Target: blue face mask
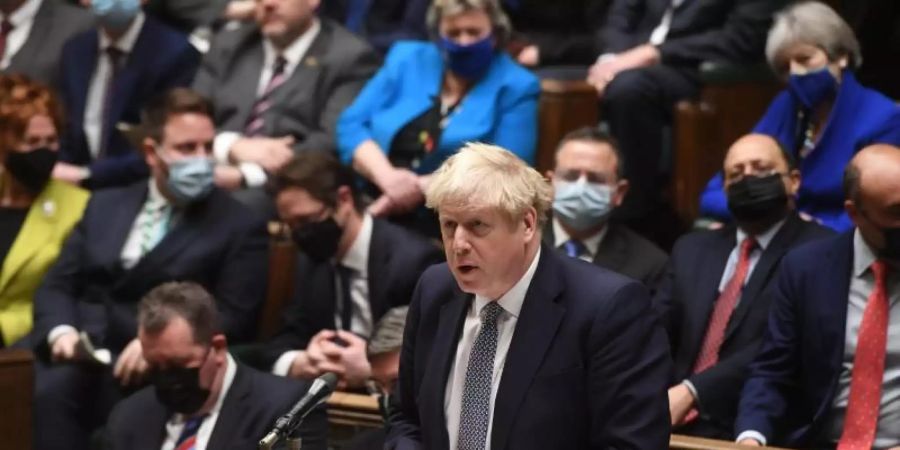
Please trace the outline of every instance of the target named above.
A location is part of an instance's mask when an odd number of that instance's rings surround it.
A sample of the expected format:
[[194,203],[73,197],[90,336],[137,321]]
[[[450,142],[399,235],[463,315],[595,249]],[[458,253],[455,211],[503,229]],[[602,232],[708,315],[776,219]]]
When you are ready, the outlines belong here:
[[573,182],[556,181],[553,205],[553,209],[556,217],[567,226],[577,231],[584,231],[598,226],[606,221],[612,210],[613,187],[605,184],[589,183],[583,180]]
[[450,70],[461,77],[468,80],[477,80],[487,72],[493,60],[494,52],[493,39],[491,35],[477,42],[467,45],[460,45],[447,38],[442,36],[439,45],[443,53],[444,58]]
[[794,74],[790,75],[788,85],[790,92],[807,108],[813,108],[817,106],[827,99],[836,95],[838,87],[838,82],[828,69],[826,65],[825,67],[802,75]]
[[199,156],[179,160],[168,163],[168,177],[166,181],[166,187],[168,192],[178,204],[186,205],[202,200],[210,194],[214,186],[213,162],[210,158]]
[[140,0],[92,0],[91,7],[93,13],[97,18],[101,26],[112,30],[121,31],[126,29],[141,10],[141,5]]

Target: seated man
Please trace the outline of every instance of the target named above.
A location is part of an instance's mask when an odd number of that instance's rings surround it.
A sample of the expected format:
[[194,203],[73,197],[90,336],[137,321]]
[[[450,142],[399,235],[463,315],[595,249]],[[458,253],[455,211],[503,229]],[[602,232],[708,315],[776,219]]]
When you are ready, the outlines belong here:
[[323,152],[305,152],[296,156],[275,176],[276,204],[280,218],[291,227],[294,240],[300,251],[295,278],[294,298],[286,309],[282,328],[265,347],[258,364],[276,374],[305,379],[315,378],[325,372],[336,372],[347,387],[361,387],[373,375],[366,351],[366,340],[372,336],[375,325],[390,309],[408,304],[420,275],[429,266],[440,261],[440,252],[436,246],[414,233],[362,212],[354,175],[349,168],[340,164],[335,157]]
[[63,68],[61,87],[68,125],[54,177],[93,189],[128,184],[147,176],[147,168],[140,153],[117,127],[120,122],[134,125],[140,121],[140,111],[153,97],[174,87],[190,85],[200,60],[200,55],[183,35],[143,13],[138,1],[82,0],[89,4],[97,20],[98,28],[78,34],[66,43],[61,57]]
[[[214,131],[207,103],[195,93],[181,87],[169,92],[147,108],[144,125],[149,136],[144,141],[145,158],[153,177],[124,188],[97,190],[35,296],[35,322],[32,340],[37,349],[35,401],[35,449],[85,449],[92,426],[103,423],[110,404],[119,395],[111,379],[114,375],[124,385],[134,384],[145,368],[140,341],[136,339],[136,306],[141,297],[152,288],[171,279],[198,282],[214,294],[222,314],[222,329],[233,342],[253,338],[256,315],[263,298],[267,262],[265,226],[243,207],[212,184],[211,151]],[[113,369],[76,363],[81,331],[87,334],[95,347],[108,349],[116,359]]]
[[735,429],[740,443],[748,445],[768,445],[796,448],[885,449],[900,447],[899,413],[900,352],[900,271],[900,148],[883,144],[866,147],[854,156],[844,173],[845,207],[856,228],[838,236],[810,243],[789,253],[783,261],[774,285],[772,304],[767,330],[742,391]]
[[55,0],[8,0],[0,2],[0,35],[6,40],[0,54],[0,72],[23,74],[34,80],[39,81],[55,89],[59,89],[60,61],[61,53],[64,43],[74,35],[91,28],[92,24],[90,14],[81,8]]
[[667,255],[654,244],[620,224],[610,222],[610,217],[615,208],[621,204],[627,193],[629,184],[624,177],[624,163],[614,141],[607,135],[593,128],[586,127],[572,132],[563,137],[556,151],[556,168],[546,174],[554,185],[553,217],[544,233],[544,241],[572,257],[577,257],[643,282],[651,291],[655,289],[664,271]]
[[588,81],[594,85],[602,99],[602,117],[609,124],[611,133],[620,142],[632,190],[618,214],[639,232],[662,234],[669,230],[659,228],[665,221],[645,219],[658,215],[661,206],[659,180],[660,163],[676,101],[696,96],[699,91],[698,69],[701,62],[710,61],[744,64],[762,61],[766,34],[773,15],[785,2],[781,0],[754,0],[732,1],[708,0],[614,0],[610,6],[605,27],[601,30],[602,44],[601,55],[590,71]]
[[[106,436],[104,449],[108,450],[159,449],[256,449],[258,441],[272,428],[277,418],[289,411],[308,389],[309,384],[272,376],[237,363],[228,352],[227,341],[218,325],[217,311],[213,297],[199,285],[191,282],[168,282],[152,290],[143,297],[138,308],[138,335],[142,346],[151,384],[118,404],[113,411],[105,428]],[[299,431],[303,449],[327,449],[325,440],[327,421],[324,406],[307,415]]]
[[739,139],[729,150],[724,161],[727,194],[730,207],[738,219],[735,225],[712,231],[699,231],[682,237],[675,245],[667,274],[654,299],[654,305],[661,314],[669,332],[677,384],[669,390],[671,419],[677,433],[730,440],[740,391],[748,365],[755,355],[764,331],[771,300],[770,288],[783,256],[790,249],[808,241],[830,236],[829,229],[800,218],[796,211],[795,197],[800,185],[800,176],[792,161],[773,138],[763,135],[748,135]]
[[[315,10],[320,0],[270,0],[255,2],[255,23],[219,35],[205,58],[193,86],[213,102],[215,123],[221,131],[215,140],[215,155],[219,162],[233,164],[217,167],[217,184],[230,189],[245,187],[261,187],[267,179],[267,173],[273,173],[287,162],[295,152],[311,150],[329,152],[336,151],[335,126],[339,115],[378,68],[379,59],[376,53],[362,40],[330,20],[317,18]],[[239,191],[238,198],[267,212],[271,201],[261,189]]]
[[668,446],[670,430],[665,389],[671,370],[667,339],[652,310],[646,289],[638,282],[541,246],[541,230],[551,202],[551,188],[541,175],[506,149],[474,142],[449,158],[436,173],[426,192],[427,206],[437,209],[448,263],[430,267],[422,276],[409,308],[401,353],[398,409],[390,419],[386,449],[560,449],[611,448],[662,449]]

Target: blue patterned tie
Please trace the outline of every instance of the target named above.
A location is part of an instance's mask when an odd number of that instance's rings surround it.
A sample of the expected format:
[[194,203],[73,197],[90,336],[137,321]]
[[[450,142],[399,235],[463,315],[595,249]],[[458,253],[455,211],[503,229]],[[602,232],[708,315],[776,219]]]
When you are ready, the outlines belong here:
[[191,418],[186,420],[182,431],[176,443],[175,450],[193,450],[196,448],[197,434],[202,423],[206,417],[205,413],[204,415]]
[[482,450],[486,446],[488,426],[490,418],[490,410],[493,370],[498,337],[497,318],[504,309],[495,302],[490,302],[481,309],[481,329],[474,343],[469,359],[465,378],[458,435],[457,450]]
[[578,258],[582,255],[587,253],[587,249],[584,244],[580,241],[575,239],[570,239],[563,244],[567,255],[574,258]]

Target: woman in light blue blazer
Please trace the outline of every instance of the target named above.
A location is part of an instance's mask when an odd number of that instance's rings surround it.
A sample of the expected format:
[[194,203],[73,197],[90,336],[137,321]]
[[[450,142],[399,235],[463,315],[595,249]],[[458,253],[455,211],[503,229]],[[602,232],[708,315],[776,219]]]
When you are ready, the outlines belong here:
[[509,22],[495,0],[435,0],[428,13],[428,24],[434,42],[398,42],[389,51],[384,65],[341,116],[337,125],[338,148],[342,161],[350,165],[379,190],[370,210],[374,215],[404,216],[400,222],[411,220],[414,228],[424,220],[421,208],[430,174],[467,141],[480,141],[499,145],[513,152],[530,164],[534,163],[537,132],[537,107],[540,88],[538,79],[503,52],[502,48],[510,33]]

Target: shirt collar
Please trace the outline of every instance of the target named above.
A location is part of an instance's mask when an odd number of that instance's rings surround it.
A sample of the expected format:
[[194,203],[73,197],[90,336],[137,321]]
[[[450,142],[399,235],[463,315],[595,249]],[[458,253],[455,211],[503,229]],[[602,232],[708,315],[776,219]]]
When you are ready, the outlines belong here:
[[[319,33],[321,26],[318,19],[313,18],[313,22],[310,27],[279,54],[286,60],[286,71],[291,72],[304,57],[313,41]],[[264,38],[263,42],[264,52],[264,61],[265,67],[271,67],[279,53],[270,40]]]
[[[581,241],[587,250],[591,258],[595,257],[599,251],[599,246],[607,234],[609,227],[607,223],[601,230],[591,236],[582,240]],[[552,227],[554,239],[554,248],[559,248],[572,238],[565,230],[562,225],[555,216],[552,220]]]
[[853,245],[853,273],[856,278],[861,278],[877,259],[876,253],[872,249],[864,240],[858,228],[854,230]]
[[98,29],[99,37],[99,43],[101,52],[111,46],[115,47],[119,50],[130,55],[139,36],[145,21],[145,15],[141,10],[129,26],[125,33],[114,43],[109,38],[102,30]]
[[9,15],[7,18],[10,23],[14,27],[19,27],[26,23],[31,22],[34,20],[42,3],[42,0],[28,0]]
[[[783,219],[773,225],[764,232],[754,237],[760,250],[763,251],[767,248],[777,233],[785,223],[786,219]],[[739,246],[749,234],[739,227],[738,227],[736,233],[737,242]]]
[[362,221],[359,232],[347,252],[341,260],[342,265],[356,271],[361,276],[367,275],[368,260],[373,229],[373,218],[368,214],[363,214]]
[[[518,318],[527,292],[537,268],[541,253],[540,246],[531,264],[525,273],[515,285],[496,301],[503,309],[514,317]],[[480,295],[476,295],[474,305],[479,316],[481,311],[491,300]]]

